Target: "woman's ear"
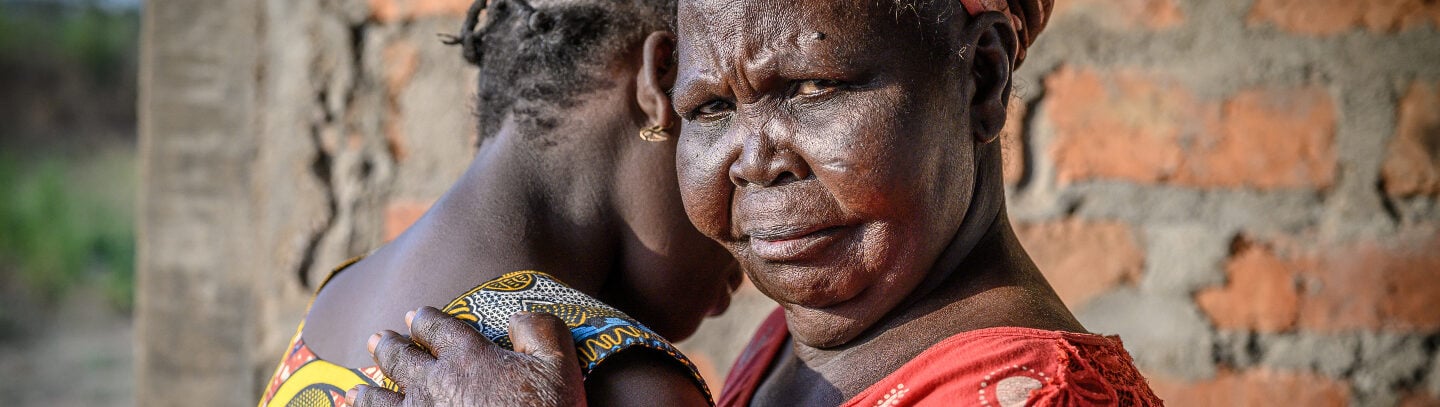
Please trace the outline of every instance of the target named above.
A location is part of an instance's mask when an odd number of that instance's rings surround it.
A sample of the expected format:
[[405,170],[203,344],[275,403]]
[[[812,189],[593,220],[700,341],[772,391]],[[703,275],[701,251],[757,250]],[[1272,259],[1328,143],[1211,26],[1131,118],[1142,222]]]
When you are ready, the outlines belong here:
[[1005,123],[1011,90],[1012,71],[1017,51],[1018,42],[1009,18],[1002,13],[992,11],[973,16],[963,30],[958,54],[963,66],[967,66],[973,84],[968,106],[971,122],[971,128],[977,142],[990,143],[998,137]]
[[678,115],[674,112],[668,91],[673,87],[676,76],[675,57],[676,42],[673,33],[658,31],[649,34],[643,45],[641,65],[636,80],[636,100],[650,121],[645,126],[658,126],[663,129],[672,129],[678,121]]

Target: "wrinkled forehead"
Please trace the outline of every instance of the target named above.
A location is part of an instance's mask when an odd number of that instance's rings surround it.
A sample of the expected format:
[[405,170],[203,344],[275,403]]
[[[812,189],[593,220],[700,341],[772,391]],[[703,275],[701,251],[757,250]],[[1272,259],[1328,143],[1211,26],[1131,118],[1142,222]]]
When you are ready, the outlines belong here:
[[780,26],[806,22],[827,23],[860,23],[869,16],[870,12],[886,0],[681,0],[678,5],[679,21],[693,28],[714,28],[706,31],[732,31],[736,29],[764,27],[776,28]]
[[713,50],[722,54],[731,54],[748,49],[793,45],[802,46],[820,36],[845,41],[869,35],[874,28],[873,18],[877,12],[887,12],[882,0],[681,0],[679,4],[677,20],[681,47]]

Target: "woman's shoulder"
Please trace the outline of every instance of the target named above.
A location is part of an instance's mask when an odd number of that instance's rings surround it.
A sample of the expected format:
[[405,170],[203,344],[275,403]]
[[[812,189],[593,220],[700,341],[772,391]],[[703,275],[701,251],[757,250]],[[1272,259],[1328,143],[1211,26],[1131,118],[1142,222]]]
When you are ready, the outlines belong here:
[[667,340],[630,316],[590,296],[572,288],[550,275],[542,272],[526,270],[509,273],[480,285],[457,297],[442,310],[469,324],[493,342],[507,348],[513,347],[507,330],[510,316],[520,312],[541,312],[555,315],[565,322],[572,332],[583,373],[587,376],[604,362],[620,352],[635,349],[647,349],[664,355],[682,366],[709,399],[709,392],[695,365]]
[[937,343],[845,404],[851,406],[878,406],[923,405],[935,403],[987,406],[1052,405],[1160,405],[1118,337],[1017,327],[996,327],[964,332]]

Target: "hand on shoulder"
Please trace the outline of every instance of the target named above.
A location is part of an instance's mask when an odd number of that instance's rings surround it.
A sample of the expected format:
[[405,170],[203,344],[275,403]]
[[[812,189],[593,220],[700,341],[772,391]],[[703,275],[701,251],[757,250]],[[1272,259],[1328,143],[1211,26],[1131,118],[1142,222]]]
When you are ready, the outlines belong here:
[[510,406],[565,407],[586,405],[583,381],[569,330],[559,318],[549,314],[519,313],[510,318],[509,325],[514,351],[501,348],[461,321],[434,308],[424,307],[406,316],[411,338],[387,330],[371,338],[369,348],[382,371],[402,388],[404,394],[362,385],[347,393],[347,399],[356,407],[445,406]]
[[377,364],[386,375],[403,389],[403,393],[361,385],[347,393],[347,399],[356,407],[445,406],[521,406],[552,407],[626,405],[710,406],[709,402],[682,365],[660,352],[638,347],[612,356],[591,373],[587,379],[583,378],[570,331],[559,317],[541,313],[520,313],[510,317],[509,332],[515,351],[507,350],[491,342],[465,323],[434,308],[425,307],[407,316],[410,338],[387,330],[371,338],[369,348]]

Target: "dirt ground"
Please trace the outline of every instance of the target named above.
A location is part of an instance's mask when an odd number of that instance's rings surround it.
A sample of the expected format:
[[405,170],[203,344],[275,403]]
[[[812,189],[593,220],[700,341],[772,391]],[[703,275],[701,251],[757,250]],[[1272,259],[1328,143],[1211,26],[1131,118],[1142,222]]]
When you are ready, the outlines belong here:
[[5,297],[0,302],[0,364],[0,406],[134,406],[133,352],[134,328],[133,318],[127,313],[115,310],[97,288],[81,285],[71,290],[64,300],[53,306],[42,306],[22,293],[14,293],[14,286],[1,290]]

